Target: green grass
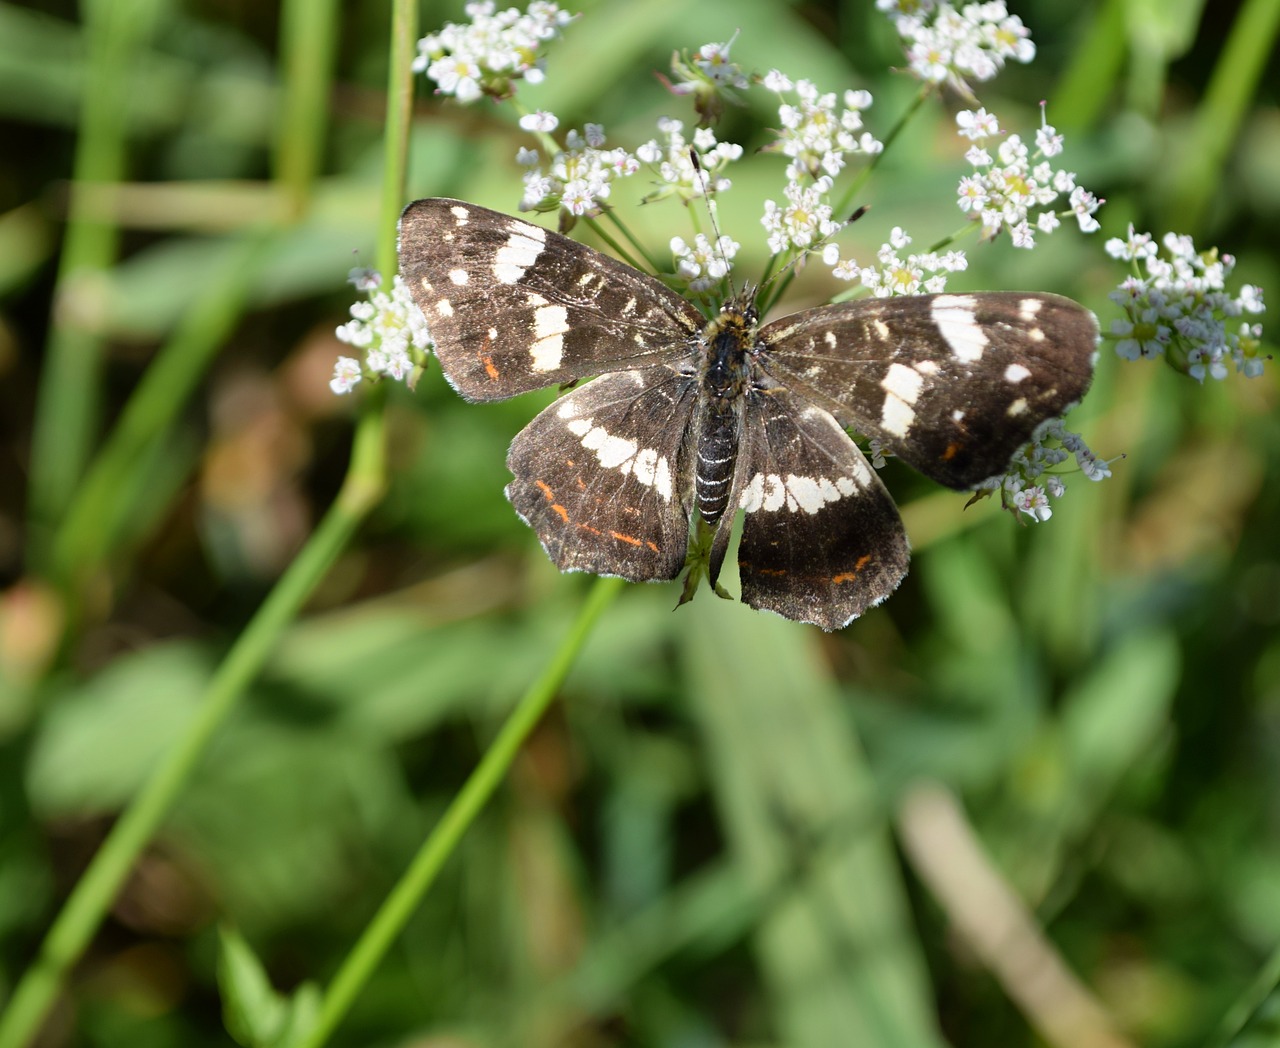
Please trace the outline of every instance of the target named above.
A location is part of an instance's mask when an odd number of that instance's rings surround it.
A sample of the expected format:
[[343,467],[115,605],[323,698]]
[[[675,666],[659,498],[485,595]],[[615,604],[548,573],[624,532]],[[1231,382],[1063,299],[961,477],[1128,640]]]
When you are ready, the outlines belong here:
[[[1030,527],[891,466],[885,473],[916,548],[910,577],[887,604],[832,636],[702,594],[674,612],[678,586],[625,586],[557,574],[503,498],[505,445],[549,394],[484,407],[462,403],[431,364],[414,394],[391,384],[341,400],[327,391],[353,263],[392,267],[395,214],[413,196],[456,196],[511,212],[521,197],[513,107],[445,103],[406,70],[416,37],[462,15],[460,5],[347,6],[294,0],[279,8],[99,0],[76,7],[0,4],[0,440],[0,1048],[41,1045],[338,1044],[862,1046],[1082,1043],[1261,1046],[1280,1038],[1280,558],[1280,386],[1276,371],[1202,386],[1158,362],[1123,363],[1104,344],[1094,389],[1071,421],[1116,473],[1098,486],[1074,476],[1051,521]],[[1054,290],[1115,319],[1107,293],[1124,275],[1101,246],[1128,226],[1186,233],[1239,259],[1232,285],[1278,286],[1280,223],[1274,3],[1155,5],[1119,0],[1077,7],[1019,4],[1040,54],[976,90],[1004,126],[1031,138],[1042,97],[1068,141],[1062,164],[1108,201],[1092,238],[1065,227],[1030,253],[964,240],[971,266],[952,287]],[[812,6],[645,0],[590,5],[549,52],[546,84],[519,86],[520,105],[606,126],[611,145],[638,146],[661,114],[695,117],[655,79],[673,53],[738,33],[736,61],[875,94],[867,124],[883,138],[918,95],[893,30],[870,2]],[[914,112],[853,201],[872,208],[840,241],[867,261],[894,224],[909,227],[919,249],[957,230],[954,95]],[[719,211],[745,277],[765,269],[760,201],[780,193],[782,161],[754,153],[778,121],[767,94],[752,90],[721,130],[749,150]],[[613,201],[652,254],[689,227],[673,202],[635,207],[647,184],[620,183]],[[782,305],[799,308],[838,291],[810,266]],[[1030,956],[1048,957],[1051,993],[1031,980]]]

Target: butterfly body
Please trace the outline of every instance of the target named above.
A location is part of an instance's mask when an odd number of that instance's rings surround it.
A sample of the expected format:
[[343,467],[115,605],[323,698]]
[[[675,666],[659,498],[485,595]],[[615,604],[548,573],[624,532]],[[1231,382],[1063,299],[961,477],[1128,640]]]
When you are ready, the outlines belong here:
[[738,560],[743,602],[828,629],[839,628],[890,594],[907,571],[908,543],[892,499],[845,429],[877,438],[910,465],[943,484],[964,489],[1000,472],[1042,421],[1062,414],[1088,387],[1098,332],[1092,313],[1053,294],[990,293],[878,299],[821,307],[760,325],[750,293],[735,296],[709,322],[695,306],[657,280],[565,237],[512,217],[457,200],[431,199],[411,203],[400,220],[400,269],[428,321],[445,376],[469,400],[490,400],[599,375],[562,396],[515,437],[508,456],[508,497],[558,567],[645,581],[676,578],[685,564],[693,516],[716,528],[709,561],[713,583],[725,558],[733,519],[740,509],[746,514]]

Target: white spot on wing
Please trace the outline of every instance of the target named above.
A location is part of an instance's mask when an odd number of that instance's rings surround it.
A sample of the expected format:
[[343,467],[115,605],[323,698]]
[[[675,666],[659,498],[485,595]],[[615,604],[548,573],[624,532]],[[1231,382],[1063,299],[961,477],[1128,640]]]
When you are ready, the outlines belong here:
[[1030,323],[1036,316],[1042,307],[1043,303],[1040,299],[1032,298],[1027,298],[1019,302],[1019,317],[1025,323]]
[[582,439],[583,446],[595,452],[599,463],[606,468],[616,468],[633,458],[639,447],[635,441],[611,435],[601,427],[595,426]]
[[880,319],[876,319],[873,323],[874,330],[882,341],[888,341],[890,337],[891,331],[888,325]]
[[448,276],[449,280],[455,285],[461,286],[467,284],[469,279],[469,275],[465,269],[457,268],[449,271]]
[[530,348],[531,364],[534,371],[543,372],[554,370],[560,366],[563,354],[563,335],[568,331],[567,320],[567,310],[564,306],[546,304],[535,308],[532,331],[534,340]]
[[467,208],[457,205],[453,205],[450,210],[455,219],[456,226],[462,226],[467,224],[469,220],[469,212]]
[[435,309],[438,314],[443,317],[451,317],[454,312],[451,302],[447,299],[441,298],[435,303]]
[[931,315],[942,337],[956,357],[965,362],[975,362],[981,359],[988,342],[987,338],[976,318],[976,300],[970,296],[938,295],[932,300]]
[[939,370],[937,363],[931,360],[922,360],[913,365],[916,371],[925,376],[931,376],[937,374]]
[[575,417],[575,409],[570,401],[558,406],[557,415],[567,420],[567,429],[580,440],[583,447],[593,452],[600,466],[607,469],[618,469],[623,475],[632,475],[641,485],[654,488],[665,502],[670,502],[674,490],[671,470],[667,459],[653,449],[641,449],[636,441],[609,434],[603,427],[595,425],[592,419]]
[[897,363],[892,363],[880,384],[885,391],[910,405],[917,401],[923,382],[923,378],[917,371]]
[[496,279],[505,284],[514,284],[522,278],[527,269],[535,263],[545,242],[545,230],[537,226],[516,222],[511,225],[507,240],[495,255],[492,270]]
[[1020,398],[1011,403],[1007,410],[1006,414],[1011,417],[1017,416],[1026,412],[1027,408],[1027,400],[1024,398]]
[[885,431],[900,438],[905,438],[910,430],[915,418],[914,410],[906,402],[895,396],[889,395],[885,398],[882,408],[881,424]]
[[1031,371],[1023,365],[1018,363],[1012,363],[1006,369],[1004,373],[1004,377],[1007,382],[1014,384],[1021,382],[1031,375]]

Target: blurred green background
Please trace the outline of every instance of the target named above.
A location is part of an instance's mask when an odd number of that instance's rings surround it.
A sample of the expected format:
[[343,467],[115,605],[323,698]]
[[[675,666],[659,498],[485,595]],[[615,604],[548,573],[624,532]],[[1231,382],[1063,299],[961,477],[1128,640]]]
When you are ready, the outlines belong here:
[[[702,595],[673,614],[676,586],[629,586],[604,614],[547,717],[332,1043],[346,1045],[980,1046],[1278,1044],[1280,1032],[1280,430],[1278,369],[1202,387],[1159,363],[1121,363],[1104,347],[1094,391],[1070,422],[1102,457],[1125,455],[1102,485],[1074,476],[1050,523],[1024,528],[989,502],[972,507],[892,463],[885,471],[917,549],[910,576],[889,603],[833,636]],[[276,4],[172,1],[0,3],[0,1001],[8,995],[114,817],[187,724],[214,669],[334,497],[347,464],[354,404],[327,391],[354,263],[375,264],[390,13],[380,4],[296,4],[292,37]],[[41,1045],[228,1045],[216,980],[219,926],[238,930],[281,992],[328,978],[578,612],[592,580],[557,574],[503,498],[505,445],[550,395],[466,406],[431,368],[415,392],[389,391],[390,489],[282,640],[135,869],[46,1024]],[[1064,228],[1031,254],[967,241],[971,265],[950,287],[1050,289],[1082,300],[1110,326],[1108,292],[1124,275],[1101,245],[1127,228],[1175,230],[1238,256],[1235,279],[1280,295],[1280,114],[1274,2],[1013,3],[1040,54],[978,89],[981,102],[1029,140],[1045,98],[1080,182],[1108,200],[1091,239]],[[894,31],[870,0],[822,3],[638,0],[586,4],[523,101],[634,149],[664,113],[694,119],[655,79],[674,51],[730,38],[744,67],[874,92],[868,126],[882,137],[916,92]],[[907,226],[920,249],[962,225],[953,192],[964,167],[951,96],[928,102],[871,179],[847,248],[868,261],[893,225]],[[418,84],[408,196],[452,195],[511,212],[521,197],[512,111],[442,104]],[[135,449],[106,491],[75,508],[86,460],[48,436],[79,431],[90,462],[146,376],[172,420]],[[738,166],[720,214],[745,276],[765,265],[759,202],[782,191],[781,160],[756,156]],[[333,38],[322,122],[287,121],[285,40]],[[720,135],[757,150],[776,116],[762,91],[729,115]],[[652,246],[689,232],[677,207],[630,213]],[[50,398],[52,347],[62,339],[81,402]],[[784,305],[799,309],[833,293],[813,266]],[[180,382],[148,366],[175,337],[186,348]],[[463,16],[460,4],[427,4],[422,32]],[[94,176],[66,222],[75,167]],[[78,277],[64,268],[70,251],[100,263]],[[648,188],[639,177],[616,192],[625,209]]]

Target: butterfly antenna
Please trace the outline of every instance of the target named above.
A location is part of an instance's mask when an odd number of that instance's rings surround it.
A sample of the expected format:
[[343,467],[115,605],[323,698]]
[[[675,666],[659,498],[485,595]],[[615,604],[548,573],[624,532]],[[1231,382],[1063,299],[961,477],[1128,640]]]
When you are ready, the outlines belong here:
[[730,299],[738,298],[738,291],[735,287],[732,277],[732,265],[729,259],[724,255],[722,247],[722,237],[718,223],[715,203],[710,192],[711,176],[702,165],[696,147],[690,145],[689,154],[692,165],[701,177],[699,181],[702,188],[701,197],[708,216],[714,239],[714,249],[724,264],[726,274],[724,279],[728,287]]

